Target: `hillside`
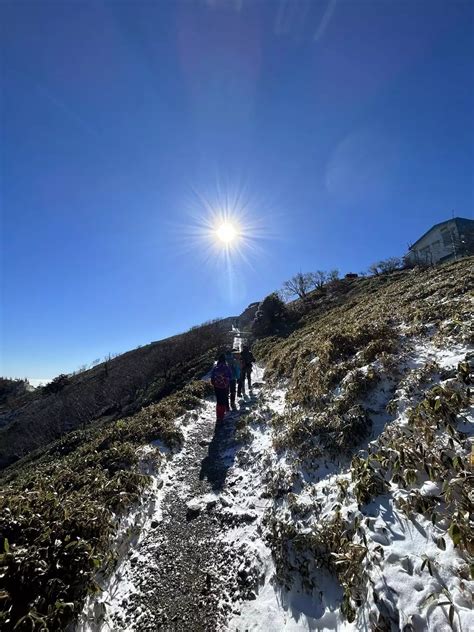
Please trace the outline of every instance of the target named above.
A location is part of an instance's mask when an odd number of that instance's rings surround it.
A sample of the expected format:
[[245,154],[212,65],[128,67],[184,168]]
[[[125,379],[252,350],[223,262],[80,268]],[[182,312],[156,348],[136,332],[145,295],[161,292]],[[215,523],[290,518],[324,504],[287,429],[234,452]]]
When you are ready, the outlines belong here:
[[11,379],[0,377],[0,426],[3,425],[2,418],[10,409],[18,404],[19,400],[25,400],[28,398],[28,394],[34,391],[34,389],[26,380],[16,379]]
[[[474,424],[471,385],[474,362],[473,258],[434,268],[345,280],[292,305],[292,326],[283,334],[259,340],[253,347],[260,364],[251,396],[240,402],[240,416],[214,429],[214,407],[207,382],[193,382],[153,404],[140,394],[138,412],[74,431],[3,470],[0,502],[0,531],[3,541],[0,623],[2,630],[61,630],[66,628],[80,630],[378,630],[466,630],[474,627],[471,611],[473,536],[470,520],[473,475],[469,464]],[[202,360],[190,362],[189,378]],[[136,405],[132,388],[126,405]],[[148,385],[157,378],[150,367]]]
[[217,348],[228,340],[231,324],[237,320],[233,317],[205,324],[179,335],[141,347],[120,355],[78,374],[63,377],[56,392],[50,392],[48,386],[15,401],[5,410],[0,411],[0,469],[74,429],[94,423],[100,423],[135,413],[143,406],[157,401],[183,387],[206,372],[214,357]]

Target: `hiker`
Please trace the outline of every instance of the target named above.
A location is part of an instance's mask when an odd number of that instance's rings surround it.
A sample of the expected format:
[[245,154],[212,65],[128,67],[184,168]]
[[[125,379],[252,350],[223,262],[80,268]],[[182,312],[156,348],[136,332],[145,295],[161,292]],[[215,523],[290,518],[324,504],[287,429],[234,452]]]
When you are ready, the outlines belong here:
[[218,359],[216,364],[213,368],[211,374],[211,382],[214,387],[216,398],[216,421],[223,421],[226,412],[229,411],[229,388],[232,377],[231,371],[226,363],[226,359],[224,354],[221,354]]
[[227,363],[232,375],[229,386],[230,390],[230,403],[232,411],[236,411],[237,409],[235,401],[236,399],[236,390],[237,384],[240,379],[240,362],[238,362],[234,355],[237,350],[232,348],[232,351],[227,353],[225,357]]
[[242,350],[241,357],[241,376],[242,388],[245,395],[245,380],[247,377],[248,387],[250,391],[251,387],[251,381],[252,365],[256,362],[254,357],[252,353],[247,345],[245,345]]
[[236,361],[238,365],[239,369],[239,376],[237,384],[237,396],[240,398],[246,395],[245,389],[244,374],[244,367],[242,357],[240,351],[236,355]]

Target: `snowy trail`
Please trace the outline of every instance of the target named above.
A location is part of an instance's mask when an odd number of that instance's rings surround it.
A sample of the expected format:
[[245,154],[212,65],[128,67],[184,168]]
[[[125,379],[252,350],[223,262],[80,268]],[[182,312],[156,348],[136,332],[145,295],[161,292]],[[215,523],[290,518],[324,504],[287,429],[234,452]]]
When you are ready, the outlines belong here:
[[[288,474],[294,465],[273,450],[274,431],[268,420],[285,409],[285,391],[265,387],[262,370],[257,368],[253,375],[254,387],[251,398],[240,402],[240,415],[226,420],[222,426],[215,428],[213,403],[209,402],[198,412],[177,421],[185,436],[183,448],[168,460],[167,466],[154,481],[154,502],[152,514],[145,521],[137,544],[115,572],[101,597],[100,624],[87,623],[78,628],[82,632],[148,631],[155,630],[223,632],[332,630],[349,631],[370,629],[368,618],[373,600],[360,610],[356,620],[349,624],[341,613],[342,590],[335,576],[323,568],[313,569],[317,576],[316,587],[311,591],[304,589],[298,576],[289,590],[279,584],[271,550],[267,544],[265,519],[270,513],[287,514],[287,500],[271,496],[267,488],[270,477]],[[413,524],[396,509],[391,498],[385,494],[366,506],[366,535],[370,554],[386,548],[385,562],[376,568],[372,581],[389,608],[402,608],[407,617],[424,610],[427,594],[438,589],[436,581],[422,582],[417,570],[408,580],[404,559],[417,560],[426,551],[447,570],[443,582],[455,596],[461,629],[468,629],[472,620],[464,593],[451,567],[461,563],[451,543],[443,553],[432,543],[437,529],[422,519],[424,533],[413,530]],[[348,462],[327,463],[323,460],[318,466],[317,475],[302,476],[298,500],[311,511],[297,528],[310,529],[323,517],[331,515],[340,491],[337,482],[345,479],[352,488]],[[407,381],[396,393],[399,403],[399,415],[391,418],[385,411],[386,402],[395,394],[389,379],[382,382],[367,399],[374,421],[372,436],[356,448],[363,451],[379,436],[386,424],[404,424],[409,386]],[[403,359],[407,378],[434,359],[442,369],[455,366],[468,350],[467,346],[439,349],[426,341],[409,348],[411,353]],[[424,612],[414,630],[448,630],[445,613],[440,609]],[[471,435],[474,419],[471,412],[467,414],[466,431]],[[357,502],[344,509],[357,512]],[[391,592],[387,585],[397,585],[398,592]],[[312,515],[317,504],[321,509]]]
[[[155,500],[152,513],[142,528],[138,541],[108,581],[101,596],[88,607],[89,613],[77,628],[82,631],[141,630],[218,630],[223,628],[235,601],[252,597],[258,578],[255,573],[258,555],[249,544],[248,537],[238,541],[232,536],[241,526],[245,532],[255,530],[263,505],[258,508],[252,494],[246,494],[241,468],[234,461],[240,447],[235,436],[236,426],[239,416],[230,417],[221,425],[215,426],[215,403],[208,402],[182,427],[185,437],[184,446],[178,454],[169,457],[167,466],[154,481]],[[257,368],[253,374],[256,385],[250,397],[240,401],[240,415],[256,409],[262,371]]]

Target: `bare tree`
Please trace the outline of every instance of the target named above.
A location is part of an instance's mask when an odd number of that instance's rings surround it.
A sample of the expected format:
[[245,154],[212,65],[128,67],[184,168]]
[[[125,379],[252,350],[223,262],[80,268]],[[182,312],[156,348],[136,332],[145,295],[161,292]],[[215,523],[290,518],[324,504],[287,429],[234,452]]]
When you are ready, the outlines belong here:
[[378,265],[381,272],[384,273],[389,273],[401,268],[402,266],[402,260],[398,257],[391,257],[384,260],[380,261]]
[[403,265],[403,261],[398,257],[391,257],[384,260],[371,264],[368,269],[371,274],[377,275],[389,273],[401,268]]
[[377,276],[380,274],[379,263],[374,263],[369,266],[368,270],[370,274]]
[[329,279],[328,278],[328,274],[321,270],[319,270],[315,272],[310,274],[311,282],[312,286],[317,289],[322,289]]
[[290,279],[284,282],[283,287],[283,293],[286,298],[290,298],[294,296],[298,296],[299,298],[304,299],[307,295],[311,288],[313,284],[312,275],[309,273],[305,273],[299,272]]
[[332,269],[334,270],[330,270],[327,274],[327,281],[330,282],[334,282],[338,280],[339,280],[339,270],[337,269]]

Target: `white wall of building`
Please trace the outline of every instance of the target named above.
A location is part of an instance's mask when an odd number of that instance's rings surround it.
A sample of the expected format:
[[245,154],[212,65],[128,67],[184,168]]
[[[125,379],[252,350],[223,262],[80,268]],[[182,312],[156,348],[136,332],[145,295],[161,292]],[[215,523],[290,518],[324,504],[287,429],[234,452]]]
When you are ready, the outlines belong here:
[[459,238],[458,230],[455,222],[453,221],[432,229],[410,249],[409,256],[412,261],[424,264],[435,264],[445,257],[455,257],[456,244]]

